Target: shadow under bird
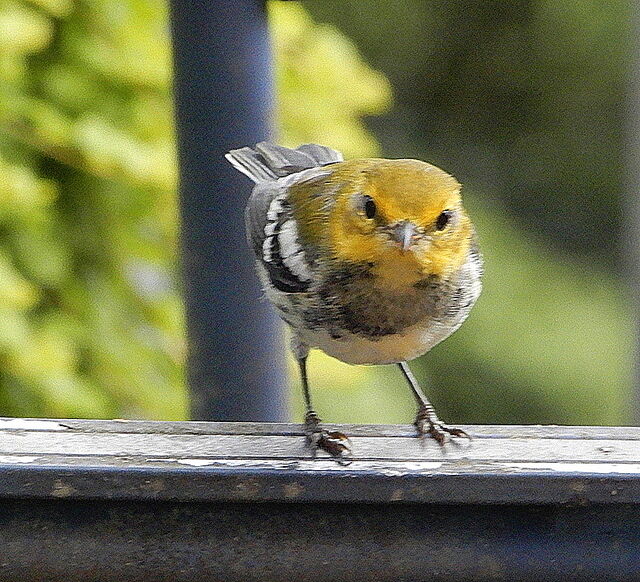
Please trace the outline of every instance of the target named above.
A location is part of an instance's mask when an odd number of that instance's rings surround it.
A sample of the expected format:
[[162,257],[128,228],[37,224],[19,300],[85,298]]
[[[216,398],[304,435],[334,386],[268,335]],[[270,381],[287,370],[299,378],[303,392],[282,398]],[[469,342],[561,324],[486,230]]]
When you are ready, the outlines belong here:
[[469,437],[464,431],[441,422],[406,363],[423,354],[453,333],[464,322],[481,291],[482,260],[472,222],[461,204],[460,185],[453,176],[426,162],[408,159],[356,159],[345,161],[340,153],[322,145],[308,144],[292,149],[265,142],[231,151],[225,156],[232,165],[256,183],[245,212],[248,237],[256,257],[257,270],[269,300],[292,331],[292,349],[299,363],[306,405],[305,430],[310,447],[323,449],[341,461],[351,458],[350,440],[342,433],[324,430],[311,402],[306,365],[309,348],[317,348],[349,364],[398,364],[419,406],[415,424],[419,436],[429,435],[443,445],[449,437]]

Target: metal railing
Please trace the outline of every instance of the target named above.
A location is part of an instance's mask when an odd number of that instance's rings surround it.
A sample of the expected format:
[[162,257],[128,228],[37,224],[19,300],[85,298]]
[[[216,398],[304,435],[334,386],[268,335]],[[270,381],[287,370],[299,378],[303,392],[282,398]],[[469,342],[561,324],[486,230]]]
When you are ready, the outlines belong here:
[[123,582],[145,580],[252,582],[295,580],[443,581],[485,580],[560,581],[637,580],[640,573],[640,428],[465,426],[474,438],[470,445],[439,447],[433,440],[418,441],[409,426],[339,426],[352,437],[356,459],[347,467],[321,455],[312,460],[299,425],[228,423],[48,420],[0,419],[0,578],[4,580],[95,580]]

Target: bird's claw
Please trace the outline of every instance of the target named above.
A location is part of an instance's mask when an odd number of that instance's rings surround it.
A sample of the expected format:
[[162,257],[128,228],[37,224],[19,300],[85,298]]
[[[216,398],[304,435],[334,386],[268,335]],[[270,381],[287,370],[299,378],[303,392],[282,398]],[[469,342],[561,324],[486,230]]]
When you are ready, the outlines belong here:
[[320,419],[315,412],[309,411],[305,417],[305,430],[307,445],[311,448],[314,455],[318,449],[323,450],[332,456],[338,462],[344,466],[352,462],[352,454],[351,443],[348,437],[343,433],[336,431],[327,431],[319,427]]
[[307,435],[307,442],[314,450],[321,449],[327,452],[341,464],[347,464],[351,463],[351,443],[347,436],[340,432],[336,431],[327,431],[319,429],[314,432]]
[[441,446],[445,445],[447,441],[454,437],[464,438],[471,440],[470,435],[463,430],[455,427],[450,427],[438,419],[436,415],[426,410],[420,410],[414,423],[416,427],[419,437],[431,436]]

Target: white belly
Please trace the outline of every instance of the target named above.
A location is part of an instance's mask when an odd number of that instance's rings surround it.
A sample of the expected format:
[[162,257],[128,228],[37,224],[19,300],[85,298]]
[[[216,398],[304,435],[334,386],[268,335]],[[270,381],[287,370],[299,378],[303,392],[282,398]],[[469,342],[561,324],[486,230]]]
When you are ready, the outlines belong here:
[[401,334],[388,335],[374,341],[363,337],[347,333],[339,339],[332,338],[327,332],[306,330],[299,334],[303,342],[310,347],[317,347],[329,355],[349,364],[391,364],[411,360],[424,354],[455,331],[459,325],[453,327],[432,324],[428,327],[417,325],[408,328]]

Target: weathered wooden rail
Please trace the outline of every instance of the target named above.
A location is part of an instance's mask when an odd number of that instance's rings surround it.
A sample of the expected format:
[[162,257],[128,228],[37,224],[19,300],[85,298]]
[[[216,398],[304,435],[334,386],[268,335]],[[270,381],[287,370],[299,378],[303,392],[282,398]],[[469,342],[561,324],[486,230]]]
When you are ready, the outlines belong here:
[[601,427],[465,427],[474,438],[470,444],[449,444],[443,451],[433,442],[414,439],[409,426],[340,426],[352,438],[356,459],[347,467],[321,455],[312,460],[298,425],[237,423],[107,421],[0,419],[0,580],[137,580],[286,581],[347,580],[404,581],[433,580],[640,580],[640,429]]

